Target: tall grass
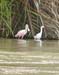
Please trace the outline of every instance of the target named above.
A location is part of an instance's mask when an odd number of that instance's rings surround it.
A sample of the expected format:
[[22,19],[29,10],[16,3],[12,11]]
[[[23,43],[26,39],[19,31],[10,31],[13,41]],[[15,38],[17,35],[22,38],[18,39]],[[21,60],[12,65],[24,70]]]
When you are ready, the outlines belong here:
[[0,28],[1,26],[0,30],[2,27],[2,36],[4,37],[8,37],[9,35],[13,35],[12,25],[11,20],[11,12],[12,14],[11,7],[12,9],[11,2],[13,0],[1,0],[0,3],[0,10],[1,22],[0,20],[1,25]]
[[[8,37],[12,36],[13,37],[17,32],[19,30],[25,27],[24,25],[27,23],[29,23],[29,25],[31,30],[31,34],[33,37],[36,33],[40,32],[40,26],[43,25],[45,26],[45,31],[44,31],[46,39],[47,38],[52,38],[52,39],[54,38],[59,39],[59,9],[58,11],[59,7],[59,2],[58,0],[34,0],[36,1],[32,0],[0,0],[0,36],[4,37]],[[38,1],[39,5],[38,7],[40,8],[37,8],[36,3]]]

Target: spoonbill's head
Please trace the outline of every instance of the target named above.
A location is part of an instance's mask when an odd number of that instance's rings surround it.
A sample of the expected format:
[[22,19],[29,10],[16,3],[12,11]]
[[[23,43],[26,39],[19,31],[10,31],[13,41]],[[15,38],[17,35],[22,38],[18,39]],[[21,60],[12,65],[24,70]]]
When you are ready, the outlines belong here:
[[25,28],[26,30],[30,32],[29,25],[27,24],[26,23]]

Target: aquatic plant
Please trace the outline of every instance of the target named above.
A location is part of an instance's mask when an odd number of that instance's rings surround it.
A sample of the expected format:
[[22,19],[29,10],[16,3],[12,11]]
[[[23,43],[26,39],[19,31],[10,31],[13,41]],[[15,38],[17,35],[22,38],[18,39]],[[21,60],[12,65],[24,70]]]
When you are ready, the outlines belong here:
[[43,38],[54,39],[59,39],[59,9],[58,11],[59,7],[59,1],[57,0],[0,0],[0,32],[1,30],[0,34],[1,32],[0,36],[5,37],[14,37],[14,36],[17,32],[19,30],[25,27],[25,24],[28,23],[31,30],[31,32],[30,36],[34,37],[33,36],[37,33],[40,32],[40,28],[42,24],[43,26],[44,24],[45,28],[43,32],[44,36],[43,34]]
[[8,37],[11,33],[13,35],[12,25],[11,20],[11,15],[12,13],[11,8],[12,8],[11,4],[12,0],[0,0],[0,31],[2,28],[2,32],[1,36],[6,37]]

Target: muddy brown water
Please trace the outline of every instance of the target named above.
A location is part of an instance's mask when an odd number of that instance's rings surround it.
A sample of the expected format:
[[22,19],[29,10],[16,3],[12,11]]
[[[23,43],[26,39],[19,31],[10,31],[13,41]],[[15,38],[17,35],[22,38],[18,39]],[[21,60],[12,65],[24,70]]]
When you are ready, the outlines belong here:
[[13,39],[0,39],[0,75],[59,75],[59,41],[55,40],[47,40],[49,41],[45,40],[44,41],[38,40],[27,40]]

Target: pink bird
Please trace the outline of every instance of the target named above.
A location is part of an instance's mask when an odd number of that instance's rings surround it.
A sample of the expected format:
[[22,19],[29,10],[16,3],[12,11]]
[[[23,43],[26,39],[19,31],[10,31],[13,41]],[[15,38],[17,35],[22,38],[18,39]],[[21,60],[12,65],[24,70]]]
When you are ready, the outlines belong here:
[[15,37],[19,37],[19,38],[23,39],[25,35],[26,35],[29,30],[30,32],[29,26],[28,28],[28,24],[26,24],[25,27],[25,29],[18,31],[16,35],[15,36]]

